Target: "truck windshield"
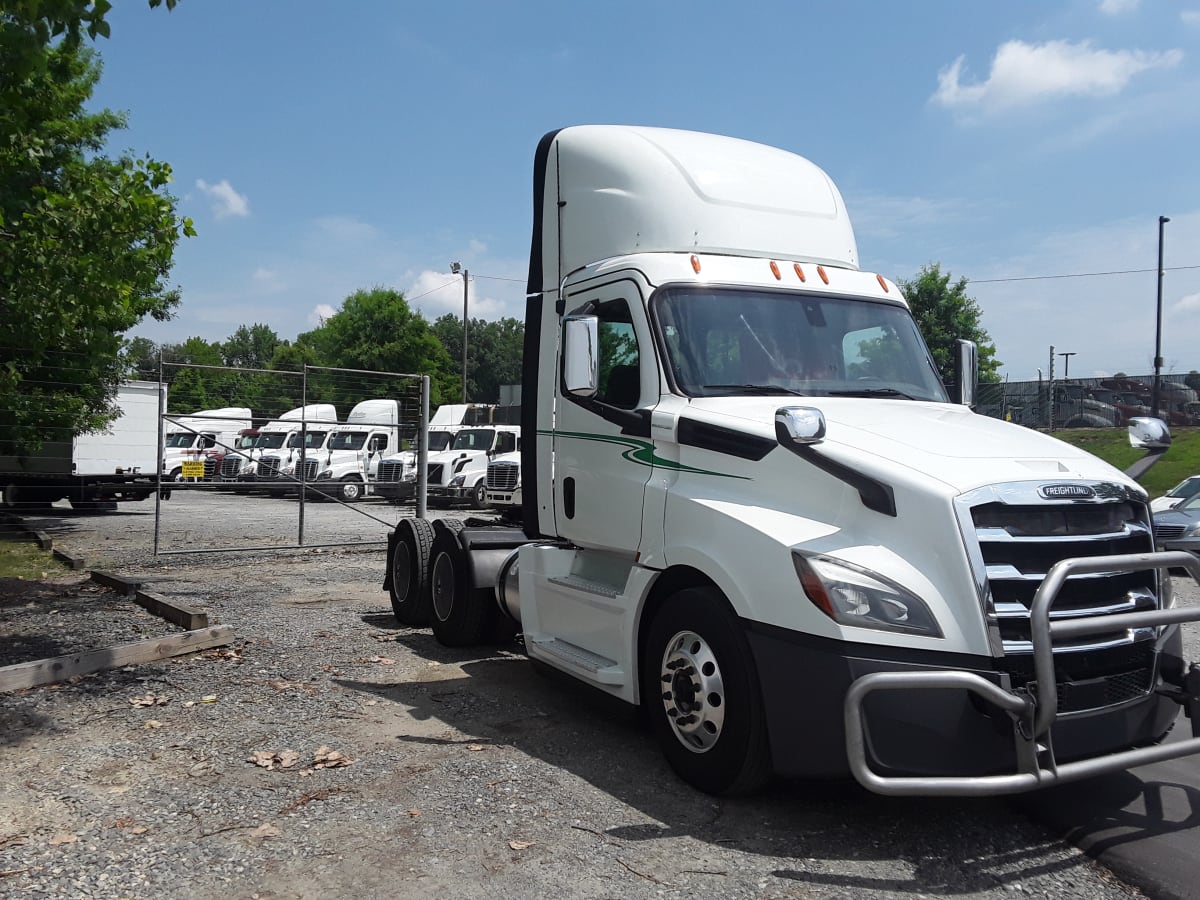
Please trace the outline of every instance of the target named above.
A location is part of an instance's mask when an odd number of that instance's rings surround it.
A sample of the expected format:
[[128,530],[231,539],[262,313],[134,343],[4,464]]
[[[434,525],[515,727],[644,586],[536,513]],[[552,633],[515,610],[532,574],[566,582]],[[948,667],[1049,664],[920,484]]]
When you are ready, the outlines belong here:
[[251,449],[257,445],[258,436],[254,435],[241,435],[238,439],[234,449],[241,450]]
[[490,450],[494,440],[494,429],[469,429],[461,431],[456,435],[451,450]]
[[669,287],[655,294],[653,309],[677,388],[689,396],[761,395],[771,393],[813,396],[853,396],[944,401],[948,399],[927,349],[908,310],[902,305],[799,293],[728,289]]
[[165,439],[165,446],[168,448],[188,448],[193,446],[197,435],[191,432],[175,432],[167,435]]
[[328,448],[331,450],[352,450],[357,451],[362,449],[366,441],[367,436],[367,432],[353,432],[345,431],[334,433],[329,441]]
[[428,432],[428,452],[439,452],[448,449],[453,436],[450,432],[442,431],[434,431],[432,430]]
[[287,436],[286,432],[269,432],[260,434],[257,448],[271,450],[278,449],[284,446],[284,442]]

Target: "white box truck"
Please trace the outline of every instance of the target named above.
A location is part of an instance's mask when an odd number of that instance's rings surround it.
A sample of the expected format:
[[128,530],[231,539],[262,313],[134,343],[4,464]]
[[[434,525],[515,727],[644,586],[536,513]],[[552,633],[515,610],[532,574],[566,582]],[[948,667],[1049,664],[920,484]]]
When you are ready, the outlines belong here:
[[[68,499],[76,508],[94,508],[101,503],[144,499],[153,494],[157,486],[156,465],[158,440],[159,386],[156,382],[130,381],[118,385],[114,404],[121,414],[104,432],[77,435],[70,440],[47,442],[37,451],[24,456],[0,456],[0,501],[5,507],[17,509],[48,505],[61,499]],[[165,408],[166,385],[162,389],[162,403]]]
[[161,469],[164,480],[175,482],[184,480],[184,463],[204,463],[207,451],[212,448],[229,448],[235,444],[240,432],[252,428],[252,416],[250,408],[234,407],[216,408],[185,415],[169,414],[164,416],[164,437]]
[[331,428],[324,450],[308,456],[305,462],[305,478],[309,488],[319,495],[334,497],[344,502],[354,502],[372,493],[380,462],[388,452],[399,446],[399,403],[393,399],[369,399],[354,405],[345,423]]
[[[522,529],[405,518],[392,534],[385,580],[397,617],[406,624],[426,622],[446,645],[508,639],[518,627],[530,658],[644,710],[673,769],[690,784],[713,793],[748,791],[774,774],[854,777],[877,793],[987,795],[1022,791],[1200,751],[1200,671],[1183,660],[1179,628],[1200,610],[1174,607],[1168,565],[1200,575],[1200,561],[1185,553],[1155,553],[1146,492],[1129,477],[1088,454],[1033,430],[974,414],[970,408],[977,370],[973,344],[960,343],[956,397],[948,396],[899,289],[884,276],[860,270],[853,229],[837,187],[819,167],[789,152],[726,137],[641,127],[581,126],[546,134],[538,148],[522,386]],[[1160,745],[1183,707],[1192,718],[1193,738]],[[1139,429],[1166,431],[1158,420],[1138,420]]]

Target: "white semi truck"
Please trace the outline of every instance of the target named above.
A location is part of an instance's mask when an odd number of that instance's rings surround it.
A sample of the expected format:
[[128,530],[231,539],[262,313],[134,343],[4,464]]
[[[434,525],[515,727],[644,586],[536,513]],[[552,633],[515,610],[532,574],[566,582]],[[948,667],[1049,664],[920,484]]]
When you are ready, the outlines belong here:
[[305,461],[305,480],[313,491],[321,495],[331,496],[346,502],[354,502],[372,493],[380,462],[389,451],[399,447],[399,403],[393,399],[372,399],[362,401],[353,407],[345,423],[332,428],[322,451],[309,454]]
[[[1146,493],[1130,476],[1047,435],[971,412],[977,365],[971,343],[961,342],[956,397],[948,397],[899,289],[884,276],[860,270],[855,239],[839,190],[819,167],[788,152],[731,138],[654,128],[582,125],[546,134],[537,149],[522,396],[523,529],[404,518],[391,536],[385,584],[400,622],[430,625],[439,641],[458,645],[510,638],[519,627],[528,657],[644,710],[674,771],[701,790],[718,793],[749,790],[771,775],[852,775],[877,793],[983,795],[1016,792],[1200,751],[1200,671],[1183,660],[1179,628],[1200,610],[1174,607],[1168,565],[1200,577],[1200,562],[1185,553],[1155,553]],[[1160,745],[1182,708],[1192,717],[1193,738]],[[1165,441],[1163,422],[1141,419],[1138,432]]]
[[181,481],[184,477],[184,462],[203,463],[210,448],[227,448],[233,446],[241,431],[252,428],[252,414],[249,408],[227,407],[200,411],[186,415],[164,415],[164,439],[161,467],[164,480]]
[[[426,430],[427,452],[429,457],[449,449],[456,434],[463,428],[466,421],[482,418],[487,419],[492,406],[480,404],[441,404],[430,419]],[[418,452],[414,447],[388,456],[380,462],[374,487],[377,494],[390,500],[401,501],[414,499],[415,493]]]
[[232,461],[227,456],[222,466],[222,476],[228,480],[262,482],[291,482],[299,477],[295,470],[297,463],[302,459],[306,440],[309,448],[322,446],[325,437],[338,422],[336,405],[327,403],[318,403],[292,409],[281,414],[279,418],[268,422],[259,429],[258,437],[251,451]]
[[[105,431],[74,436],[67,440],[47,442],[35,451],[23,455],[0,456],[0,506],[16,509],[45,506],[67,498],[75,508],[92,508],[118,501],[143,500],[157,490],[156,462],[158,457],[160,385],[154,382],[130,381],[118,385],[114,405],[120,414]],[[161,403],[165,408],[167,388],[161,387]]]

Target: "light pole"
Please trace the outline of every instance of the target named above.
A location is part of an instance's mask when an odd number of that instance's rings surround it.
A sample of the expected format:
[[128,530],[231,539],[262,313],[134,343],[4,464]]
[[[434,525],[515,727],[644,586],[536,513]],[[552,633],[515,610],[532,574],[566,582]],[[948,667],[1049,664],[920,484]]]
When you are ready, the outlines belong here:
[[1065,381],[1069,380],[1069,360],[1071,356],[1077,355],[1077,352],[1071,351],[1073,352],[1058,352],[1057,355],[1064,358],[1063,380]]
[[1161,347],[1162,317],[1163,252],[1163,244],[1164,224],[1170,221],[1168,217],[1160,216],[1158,220],[1159,225],[1158,234],[1158,252],[1156,334],[1154,366],[1154,374],[1152,394],[1151,417],[1157,417],[1159,413],[1160,387],[1161,371],[1163,361]]
[[467,404],[467,362],[468,332],[468,282],[469,270],[463,268],[459,262],[451,262],[451,272],[456,275],[461,273],[463,280],[463,336],[462,359],[462,403]]

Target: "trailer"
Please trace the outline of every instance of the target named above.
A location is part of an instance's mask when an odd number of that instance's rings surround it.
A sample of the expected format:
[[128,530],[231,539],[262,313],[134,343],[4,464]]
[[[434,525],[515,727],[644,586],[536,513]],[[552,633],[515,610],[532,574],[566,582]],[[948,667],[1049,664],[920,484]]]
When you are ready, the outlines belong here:
[[39,508],[66,498],[75,508],[92,508],[123,501],[143,500],[157,491],[158,423],[160,404],[165,408],[167,386],[148,381],[127,381],[118,386],[115,405],[121,414],[104,432],[77,435],[70,440],[46,442],[38,451],[27,455],[0,456],[0,481],[3,506],[12,509]]

